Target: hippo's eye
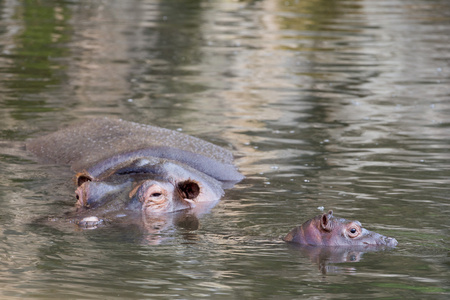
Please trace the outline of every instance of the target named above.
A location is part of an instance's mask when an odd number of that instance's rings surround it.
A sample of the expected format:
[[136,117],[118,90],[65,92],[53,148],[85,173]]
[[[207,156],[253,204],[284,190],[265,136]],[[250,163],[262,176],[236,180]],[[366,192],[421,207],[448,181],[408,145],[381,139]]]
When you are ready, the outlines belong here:
[[354,228],[353,228],[349,231],[353,234],[354,234],[358,231]]
[[154,191],[156,192],[151,193],[148,199],[150,201],[157,204],[164,203],[166,200],[163,193],[162,192],[158,192]]

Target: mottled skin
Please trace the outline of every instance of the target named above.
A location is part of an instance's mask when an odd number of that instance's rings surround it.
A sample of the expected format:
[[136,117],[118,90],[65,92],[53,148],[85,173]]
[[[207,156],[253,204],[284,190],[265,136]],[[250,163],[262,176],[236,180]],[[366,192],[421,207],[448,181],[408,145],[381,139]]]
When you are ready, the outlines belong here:
[[365,246],[369,245],[380,246],[395,247],[397,243],[396,239],[389,237],[364,229],[359,221],[350,221],[340,218],[335,218],[331,209],[329,212],[317,216],[312,219],[307,221],[301,225],[294,228],[282,239],[285,241],[303,245],[320,246]]
[[113,119],[102,118],[90,120],[33,140],[27,143],[27,149],[33,153],[44,163],[69,164],[76,173],[75,181],[77,186],[76,193],[78,211],[93,211],[80,221],[81,226],[90,227],[103,221],[97,217],[106,212],[125,210],[142,211],[146,216],[195,208],[200,203],[216,203],[224,193],[224,189],[232,186],[244,178],[233,165],[233,157],[230,151],[197,138],[162,128]]

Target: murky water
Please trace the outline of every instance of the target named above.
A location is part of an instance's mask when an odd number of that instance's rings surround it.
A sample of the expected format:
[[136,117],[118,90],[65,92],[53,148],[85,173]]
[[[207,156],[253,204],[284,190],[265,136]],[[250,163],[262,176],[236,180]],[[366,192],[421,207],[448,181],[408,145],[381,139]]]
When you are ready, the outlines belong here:
[[[447,299],[450,294],[449,234],[450,192],[450,4],[447,0],[361,1],[340,0],[192,1],[60,1],[0,0],[0,298],[82,299],[203,298],[225,299],[370,298]],[[172,226],[156,235],[122,223],[93,230],[81,230],[66,224],[48,226],[39,221],[71,210],[75,201],[71,172],[62,166],[39,166],[23,148],[24,140],[94,116],[109,116],[183,131],[235,151],[239,168],[248,177],[225,196],[217,206],[199,219],[200,227]],[[333,209],[338,216],[361,221],[366,228],[398,238],[399,246],[391,251],[337,254],[349,262],[325,261],[282,243],[280,238],[294,226],[321,212],[318,208]]]

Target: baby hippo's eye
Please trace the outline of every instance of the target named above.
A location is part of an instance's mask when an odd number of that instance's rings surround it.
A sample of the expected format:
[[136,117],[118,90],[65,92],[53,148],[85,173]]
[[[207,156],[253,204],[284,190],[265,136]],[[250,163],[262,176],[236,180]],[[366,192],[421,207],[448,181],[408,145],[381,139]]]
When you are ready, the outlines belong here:
[[159,193],[153,193],[152,192],[151,197],[159,197],[163,194]]
[[347,235],[351,238],[355,238],[359,236],[360,235],[362,231],[360,227],[355,224],[350,225],[347,230]]

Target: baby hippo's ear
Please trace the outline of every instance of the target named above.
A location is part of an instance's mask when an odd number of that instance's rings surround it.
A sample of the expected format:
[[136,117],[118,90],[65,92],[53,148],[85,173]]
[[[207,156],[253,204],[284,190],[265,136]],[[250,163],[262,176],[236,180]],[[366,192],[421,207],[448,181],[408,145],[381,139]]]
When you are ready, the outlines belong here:
[[332,230],[332,226],[330,220],[332,216],[333,212],[331,209],[328,213],[322,215],[321,218],[320,223],[321,221],[321,227],[326,231],[330,231]]
[[181,193],[183,198],[186,199],[195,199],[200,193],[200,187],[198,183],[192,180],[187,180],[179,183],[178,184],[178,188]]

